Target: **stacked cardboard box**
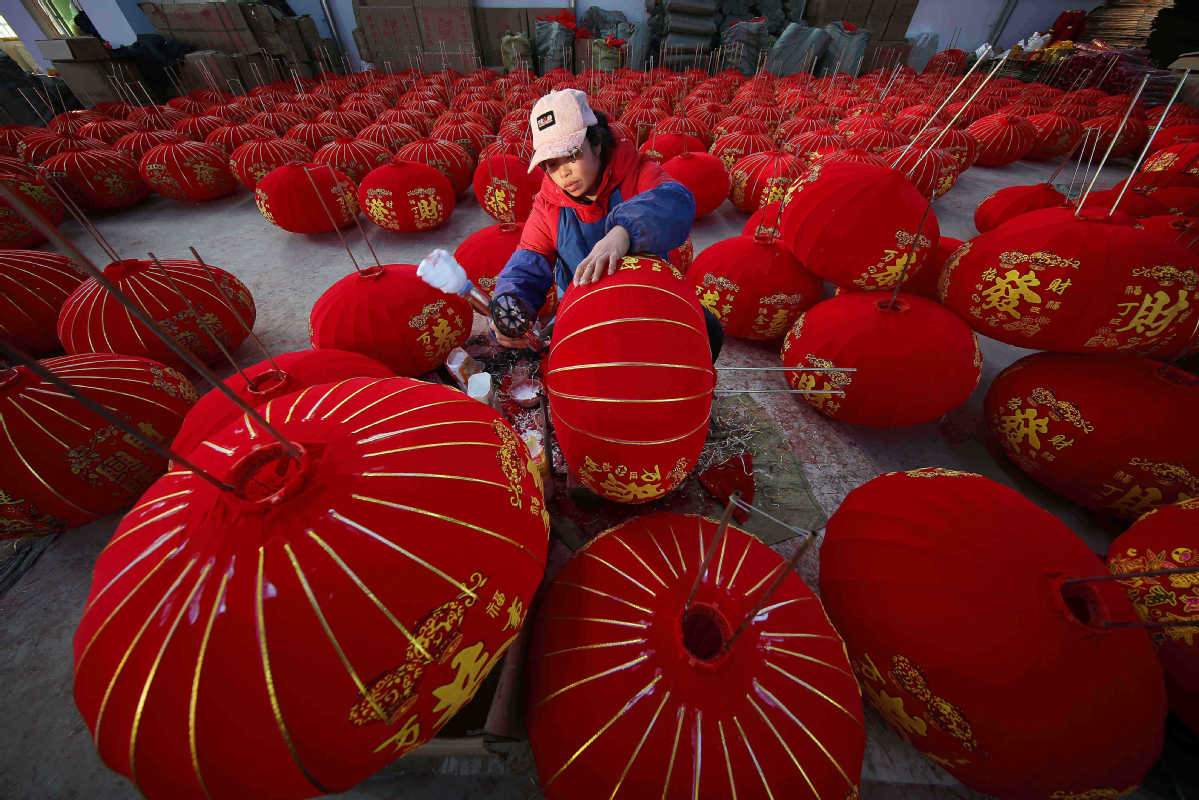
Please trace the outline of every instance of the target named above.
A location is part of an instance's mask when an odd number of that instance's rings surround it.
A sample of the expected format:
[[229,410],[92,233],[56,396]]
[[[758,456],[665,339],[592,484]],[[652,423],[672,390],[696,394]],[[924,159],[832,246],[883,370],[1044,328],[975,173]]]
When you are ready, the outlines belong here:
[[460,70],[471,70],[477,66],[480,50],[476,35],[475,17],[470,0],[352,0],[358,28],[353,32],[362,59],[380,68],[400,69],[422,65],[432,69],[440,69],[443,65]]
[[836,21],[850,22],[870,33],[870,46],[864,62],[863,71],[871,69],[871,65],[881,61],[891,52],[907,49],[906,33],[919,0],[809,0],[804,15],[809,24],[820,27]]

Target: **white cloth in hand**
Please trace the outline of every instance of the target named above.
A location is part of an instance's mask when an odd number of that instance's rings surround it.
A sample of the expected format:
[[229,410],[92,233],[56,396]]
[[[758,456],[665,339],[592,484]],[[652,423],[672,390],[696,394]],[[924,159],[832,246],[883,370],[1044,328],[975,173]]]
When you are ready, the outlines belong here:
[[418,266],[417,275],[427,284],[446,293],[458,295],[463,293],[469,285],[466,272],[450,253],[441,249],[436,249],[423,259]]

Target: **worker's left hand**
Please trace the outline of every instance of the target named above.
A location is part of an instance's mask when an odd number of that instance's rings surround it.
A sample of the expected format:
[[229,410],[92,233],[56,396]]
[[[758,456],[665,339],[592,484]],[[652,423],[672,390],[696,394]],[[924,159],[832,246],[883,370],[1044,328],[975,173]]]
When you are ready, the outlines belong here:
[[625,228],[618,225],[596,243],[589,255],[582,260],[576,269],[573,281],[578,285],[585,285],[599,281],[605,275],[614,275],[618,268],[622,258],[628,253],[630,246],[630,236]]

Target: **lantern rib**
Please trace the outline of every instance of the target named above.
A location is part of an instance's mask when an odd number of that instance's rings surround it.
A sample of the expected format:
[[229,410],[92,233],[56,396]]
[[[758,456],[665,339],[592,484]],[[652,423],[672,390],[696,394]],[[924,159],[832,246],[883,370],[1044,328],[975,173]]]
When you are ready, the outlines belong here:
[[560,346],[574,337],[592,330],[612,325],[634,322],[647,322],[662,323],[684,328],[704,337],[706,342],[707,334],[694,326],[674,319],[650,317],[627,317],[607,320],[582,327],[572,332],[555,342],[556,347]]
[[853,679],[853,675],[847,671],[831,663],[806,654],[786,649],[767,643],[764,649],[768,652],[775,652],[804,660],[813,663],[827,667]]
[[791,749],[774,724],[760,707],[756,704],[751,696],[746,693],[746,699],[774,735],[816,798],[820,800],[820,795],[806,772]]
[[5,416],[0,412],[0,427],[12,451],[30,474],[44,487],[57,498],[66,504],[79,511],[90,516],[91,512],[66,498],[49,484],[42,477],[30,464],[13,439],[6,422]]
[[311,386],[307,386],[302,390],[300,391],[291,405],[283,421],[284,424],[290,423],[298,405],[300,404],[308,392],[315,387]]
[[672,525],[668,527],[678,555],[680,560],[680,571],[685,574],[687,567],[687,563],[682,551],[681,546]]
[[[328,420],[330,416],[338,411],[341,407],[363,391],[373,386],[373,382],[364,382],[363,384],[337,403],[321,417],[321,421]],[[343,385],[339,382],[338,386]]]
[[534,708],[538,708],[568,691],[596,680],[616,673],[626,669],[630,669],[646,661],[649,657],[649,653],[643,653],[636,658],[574,681],[550,693],[537,702]]
[[655,685],[662,679],[662,675],[658,674],[647,685],[637,692],[594,734],[586,740],[564,764],[546,782],[546,787],[551,784],[587,749],[605,732],[622,717],[645,696],[650,693]]
[[717,562],[714,584],[717,589],[720,585],[720,579],[727,547],[728,536],[721,536],[720,553]]
[[608,800],[615,800],[631,768],[651,733],[661,713],[672,693],[668,690],[650,720],[645,730],[629,758]]
[[642,629],[648,629],[649,625],[645,622],[605,618],[589,617],[561,616],[556,616],[548,618],[557,621],[589,622]]
[[[88,427],[74,418],[32,396],[24,395],[24,399],[56,415],[65,421],[69,422],[86,431]],[[58,370],[60,376],[64,375],[64,371]],[[15,400],[16,398],[9,398]]]
[[[658,286],[647,284],[623,283],[604,286],[600,286],[588,292],[572,302],[571,307],[575,307],[587,299],[595,296],[602,292],[607,291],[626,288],[635,288],[647,289],[668,295],[682,302],[690,308],[692,304],[678,294],[667,289]],[[565,341],[565,337],[560,341]]]
[[732,800],[737,800],[736,784],[726,739],[723,728],[722,721],[718,720],[717,725],[723,751],[729,783],[732,794]]
[[597,561],[624,578],[653,597],[657,596],[655,592],[647,586],[636,579],[620,568],[603,558],[595,555],[589,551],[583,554],[585,558],[590,558]]
[[650,539],[670,570],[673,577],[677,579],[679,575],[670,561],[660,544],[657,542],[656,537],[652,531],[648,534]]
[[[459,425],[466,424],[491,426],[491,422],[483,420],[449,420],[380,433],[366,438],[357,440],[354,444],[361,445],[367,444],[408,433],[451,425]],[[461,400],[452,402],[472,403],[477,401],[465,398]],[[364,454],[369,456],[375,454]]]
[[568,586],[586,592],[612,600],[647,615],[652,615],[652,610],[643,606],[638,605],[630,601],[616,595],[596,589],[590,586],[575,583],[567,581],[558,581],[559,585]]
[[192,493],[192,489],[185,489],[179,491],[159,496],[143,502],[135,506],[126,513],[127,517],[144,510],[153,504],[167,501],[176,497],[188,495]]
[[[755,689],[760,692],[765,699],[779,709],[798,726],[829,760],[851,789],[856,790],[857,785],[840,764],[832,755],[822,741],[812,733],[806,725],[788,708],[783,704],[765,687],[755,679]],[[852,679],[853,675],[848,675]]]
[[633,639],[614,641],[609,641],[576,646],[548,652],[543,655],[546,657],[563,654],[622,646],[645,644],[648,640],[644,638]]
[[644,441],[635,441],[623,440],[602,436],[582,430],[559,418],[558,422],[575,432],[588,437],[609,443],[634,446],[651,446],[675,442],[687,438],[701,429],[707,426],[710,415],[710,410],[702,423],[691,430],[681,435],[660,440]]
[[[332,385],[316,402],[311,405],[303,416],[302,421],[307,421],[311,420],[314,413],[324,402],[327,398],[341,387],[343,382],[339,382]],[[370,385],[370,383],[366,383],[363,388]]]
[[[54,305],[30,286],[16,281],[11,281],[12,288],[23,290],[34,300],[42,304],[52,311],[56,311]],[[36,281],[40,276],[31,271],[22,269],[18,266],[8,265],[6,263],[6,268],[12,272],[25,274]],[[22,312],[29,319],[34,319],[23,308],[20,303],[14,303],[13,306],[16,310]]]
[[[434,407],[455,404],[465,404],[475,402],[469,398],[456,398],[458,399],[443,400],[412,407],[378,419],[351,431],[351,434],[356,435],[374,426],[385,423],[414,412]],[[428,384],[431,386],[435,384]]]
[[776,609],[800,602],[807,602],[816,599],[813,597],[801,597],[797,598],[791,598],[757,610],[755,616],[767,613]]
[[694,756],[692,788],[692,800],[699,800],[699,792],[702,769],[702,754],[703,750],[702,735],[702,709],[697,707],[695,722],[695,733]]
[[144,281],[157,286],[171,293],[170,296],[177,294],[176,290],[154,277],[147,272],[134,276],[130,278],[127,285],[131,286],[135,284],[144,289],[158,304],[162,308],[165,313],[170,308],[165,304],[159,295],[145,286]]
[[823,692],[810,684],[795,676],[783,669],[773,662],[768,660],[764,660],[764,664],[814,694],[823,699],[857,722],[860,726],[861,724],[853,714],[843,706]]
[[777,564],[768,571],[760,580],[744,593],[744,597],[754,594],[759,589],[771,578],[775,576],[786,564]]
[[483,446],[498,450],[500,447],[499,443],[492,442],[454,441],[452,442],[439,442],[408,446],[394,449],[363,454],[363,457],[381,456],[426,449],[431,449],[450,446]]
[[615,534],[612,539],[625,548],[645,569],[663,588],[669,588],[669,586],[646,562],[638,553],[621,538]]
[[166,405],[150,399],[137,395],[100,386],[92,386],[79,383],[72,383],[77,388],[90,390],[96,392],[104,392],[121,396],[148,403],[168,411],[172,410]]
[[681,731],[686,714],[686,705],[681,703],[676,715],[677,719],[676,728],[662,791],[661,800],[666,800],[678,748]]
[[91,598],[85,607],[84,614],[88,612],[111,587],[134,567],[160,547],[166,542],[185,529],[186,525],[179,525],[156,538],[150,545],[130,561],[97,592]]
[[734,584],[750,548],[752,542],[747,539],[745,547],[729,579],[726,590],[731,592]]
[[523,544],[498,532],[461,520],[424,509],[399,503],[357,494],[351,494],[353,500],[371,503],[398,510],[405,511],[429,517],[460,526],[485,535],[505,542],[515,547],[536,561],[537,557],[530,549]]
[[573,394],[550,388],[548,391],[551,396],[568,400],[614,404],[652,404],[685,402],[708,396],[710,392],[701,392],[686,396],[647,399],[631,398],[612,398]]
[[768,800],[775,800],[774,795],[755,753],[752,748],[749,739],[745,734],[743,729],[735,714],[732,718],[734,725],[737,727],[738,733],[758,773],[759,777],[766,792]]
[[208,645],[218,612],[223,602],[229,581],[233,575],[232,562],[222,578],[202,636],[192,679],[188,710],[188,732],[189,752],[192,766],[197,782],[206,798],[212,798],[200,768],[196,731],[196,714],[201,673]]
[[19,412],[37,428],[43,432],[47,437],[56,443],[65,450],[70,450],[69,446],[51,432],[17,402],[20,395],[7,398],[14,408]]
[[358,474],[362,477],[407,478],[428,478],[453,480],[473,483],[495,487],[507,491],[511,490],[511,485],[485,479],[465,476],[435,473],[405,472],[366,472]]

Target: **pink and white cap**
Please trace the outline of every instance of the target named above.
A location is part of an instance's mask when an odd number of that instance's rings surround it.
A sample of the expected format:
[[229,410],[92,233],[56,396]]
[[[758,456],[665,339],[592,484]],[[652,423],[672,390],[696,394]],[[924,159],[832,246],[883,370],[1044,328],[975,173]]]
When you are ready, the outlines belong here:
[[589,105],[586,93],[575,89],[565,89],[550,92],[539,99],[531,112],[530,121],[534,151],[529,167],[529,172],[544,161],[567,156],[580,147],[585,139],[587,127],[597,124],[597,118]]

